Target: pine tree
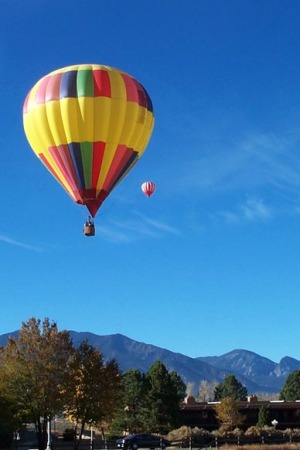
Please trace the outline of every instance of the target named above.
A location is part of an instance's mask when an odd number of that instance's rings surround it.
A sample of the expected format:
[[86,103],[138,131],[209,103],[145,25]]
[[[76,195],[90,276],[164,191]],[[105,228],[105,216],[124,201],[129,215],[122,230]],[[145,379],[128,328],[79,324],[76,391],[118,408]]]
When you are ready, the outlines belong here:
[[216,401],[221,400],[228,397],[234,400],[239,401],[243,401],[247,399],[247,388],[240,383],[233,374],[225,375],[224,382],[216,386],[214,393],[214,400]]
[[257,427],[262,428],[267,425],[267,422],[269,417],[269,413],[266,407],[266,406],[263,405],[259,410],[258,417]]
[[300,371],[296,370],[291,373],[288,376],[286,380],[282,390],[280,394],[280,399],[282,400],[289,401],[293,401],[300,400]]

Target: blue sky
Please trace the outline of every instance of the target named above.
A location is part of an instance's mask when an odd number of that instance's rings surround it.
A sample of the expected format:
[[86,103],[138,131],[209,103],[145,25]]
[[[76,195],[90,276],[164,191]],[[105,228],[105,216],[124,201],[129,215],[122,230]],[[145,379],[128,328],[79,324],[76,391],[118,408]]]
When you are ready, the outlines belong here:
[[[1,334],[16,330],[31,317],[55,319],[60,329],[87,331],[102,335],[121,333],[131,338],[190,356],[220,355],[237,348],[247,349],[276,361],[287,355],[299,359],[300,267],[300,4],[297,0],[130,0],[1,0],[0,54],[1,147],[0,182],[1,191],[0,258]],[[25,138],[22,121],[22,107],[27,92],[41,77],[58,68],[79,63],[105,64],[130,73],[145,86],[153,101],[156,123],[150,143],[140,162],[111,194],[97,214],[95,239],[82,236],[82,227],[87,215],[85,208],[75,204],[35,157]],[[156,192],[149,200],[141,193],[140,184],[149,179],[156,183]]]

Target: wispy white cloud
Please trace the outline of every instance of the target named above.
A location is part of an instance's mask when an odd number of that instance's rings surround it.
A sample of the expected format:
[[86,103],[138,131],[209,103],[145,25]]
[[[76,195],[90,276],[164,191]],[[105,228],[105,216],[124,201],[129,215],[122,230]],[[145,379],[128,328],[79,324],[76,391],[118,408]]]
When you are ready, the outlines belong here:
[[144,224],[148,225],[153,229],[155,229],[162,232],[172,234],[180,234],[178,229],[162,220],[151,218],[144,215],[136,211],[135,213],[137,216],[141,218],[144,223]]
[[241,211],[244,217],[248,220],[252,221],[261,220],[265,220],[271,218],[272,215],[271,208],[266,205],[262,199],[257,199],[251,198],[247,200],[246,204],[240,206]]
[[226,223],[231,224],[239,224],[251,221],[251,222],[264,221],[271,219],[273,216],[273,212],[271,208],[265,204],[263,200],[259,198],[248,198],[245,203],[239,205],[235,210],[231,211],[219,211],[217,215],[223,219]]
[[125,243],[134,240],[146,237],[155,238],[159,238],[168,234],[179,234],[179,231],[165,221],[148,217],[134,210],[134,218],[125,220],[110,219],[109,222],[110,226],[105,226],[97,227],[97,233],[111,242],[120,243],[124,242]]
[[38,252],[42,252],[44,250],[40,247],[35,245],[25,243],[11,238],[7,236],[3,235],[0,234],[0,242],[2,242],[6,244],[23,248],[30,251]]
[[110,242],[115,243],[124,243],[129,242],[131,241],[130,237],[126,233],[109,226],[97,226],[97,229],[96,234],[100,236]]
[[298,190],[300,186],[300,159],[299,155],[300,137],[300,129],[281,136],[262,134],[250,135],[229,147],[225,139],[224,143],[220,142],[215,148],[208,149],[202,153],[199,149],[199,158],[190,160],[183,166],[181,188],[192,189],[206,194],[244,189],[269,187],[279,189],[293,191]]

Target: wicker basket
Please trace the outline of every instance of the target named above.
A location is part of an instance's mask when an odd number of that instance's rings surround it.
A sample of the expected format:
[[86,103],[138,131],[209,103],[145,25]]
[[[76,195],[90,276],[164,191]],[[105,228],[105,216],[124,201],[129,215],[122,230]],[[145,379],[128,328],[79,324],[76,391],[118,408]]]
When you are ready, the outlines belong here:
[[85,236],[94,236],[95,234],[95,228],[93,224],[88,224],[90,225],[84,225],[83,232]]

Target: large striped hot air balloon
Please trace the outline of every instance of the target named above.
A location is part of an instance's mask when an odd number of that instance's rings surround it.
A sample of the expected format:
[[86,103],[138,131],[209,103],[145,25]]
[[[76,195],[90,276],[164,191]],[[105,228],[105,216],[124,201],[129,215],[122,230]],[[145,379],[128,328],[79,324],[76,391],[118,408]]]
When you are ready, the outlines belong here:
[[153,109],[151,99],[142,85],[131,76],[117,69],[101,65],[74,65],[57,70],[39,80],[28,93],[23,108],[23,119],[25,134],[34,152],[63,187],[74,201],[87,207],[93,218],[103,202],[114,188],[132,168],[144,152],[150,138],[154,124]]

